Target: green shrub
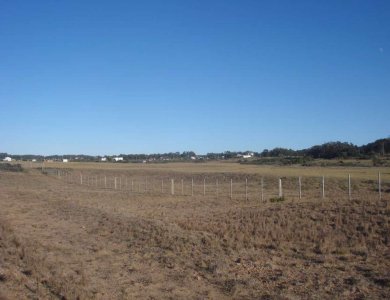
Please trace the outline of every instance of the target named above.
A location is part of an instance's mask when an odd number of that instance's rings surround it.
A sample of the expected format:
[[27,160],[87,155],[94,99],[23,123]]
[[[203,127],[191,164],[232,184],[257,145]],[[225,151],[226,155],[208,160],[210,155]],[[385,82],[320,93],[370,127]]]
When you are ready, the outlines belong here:
[[270,201],[270,202],[274,203],[275,202],[281,202],[285,201],[285,198],[283,197],[273,197],[275,198],[271,198]]

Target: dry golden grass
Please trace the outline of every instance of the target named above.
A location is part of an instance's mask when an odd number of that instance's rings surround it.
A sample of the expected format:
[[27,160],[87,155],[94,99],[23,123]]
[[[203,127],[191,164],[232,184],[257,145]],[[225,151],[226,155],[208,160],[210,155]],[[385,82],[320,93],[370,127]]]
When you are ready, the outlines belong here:
[[[276,166],[244,165],[232,162],[217,162],[195,163],[190,162],[180,163],[148,163],[144,164],[138,163],[82,163],[72,162],[68,163],[52,162],[44,162],[44,168],[60,168],[78,170],[120,171],[154,173],[152,174],[167,173],[206,174],[212,173],[256,174],[266,176],[286,176],[290,177],[297,176],[306,176],[310,177],[323,176],[334,178],[346,178],[350,173],[353,178],[360,179],[373,180],[377,179],[378,172],[381,172],[385,179],[390,180],[390,169],[385,167],[326,167]],[[42,163],[33,163],[25,162],[23,164],[25,168],[34,168],[41,167]]]
[[[315,298],[382,299],[390,297],[390,215],[388,183],[384,169],[383,199],[379,201],[375,189],[376,169],[355,170],[324,168],[274,168],[207,163],[203,164],[140,165],[120,164],[54,164],[46,167],[62,168],[63,176],[43,175],[34,169],[21,173],[0,173],[0,299],[57,299],[130,299],[134,298],[159,299],[183,298],[188,299],[311,299]],[[285,202],[272,203],[268,200],[277,194],[277,176],[287,176],[283,180],[286,196]],[[103,177],[129,179],[122,189],[103,188]],[[326,171],[327,193],[325,199],[321,199],[318,171]],[[354,191],[352,200],[348,199],[345,175],[352,173]],[[303,176],[303,200],[297,198],[296,177]],[[259,183],[262,175],[265,181],[265,201],[261,201]],[[168,181],[174,176],[177,190],[174,196],[170,195]],[[234,178],[234,198],[229,197],[230,178]],[[78,176],[80,172],[91,182],[80,185]],[[190,197],[190,178],[195,180],[194,196]],[[249,178],[248,199],[245,198],[245,178]],[[165,192],[161,193],[161,178],[166,180]],[[206,196],[203,195],[203,177],[207,183]],[[184,195],[181,195],[180,179],[184,180]],[[129,180],[134,180],[136,188],[132,193]],[[219,180],[219,192],[217,198],[215,182]],[[146,178],[148,191],[143,190]],[[72,181],[65,173],[74,175]],[[97,176],[99,185],[93,184]]]

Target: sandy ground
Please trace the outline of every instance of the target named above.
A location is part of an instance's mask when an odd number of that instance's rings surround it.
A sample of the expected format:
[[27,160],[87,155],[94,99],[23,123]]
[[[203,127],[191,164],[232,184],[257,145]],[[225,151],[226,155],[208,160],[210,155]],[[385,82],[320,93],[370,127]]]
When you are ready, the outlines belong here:
[[47,176],[33,170],[21,173],[0,172],[0,299],[242,299],[366,299],[390,299],[390,207],[388,201],[358,199],[350,201],[335,199],[273,203],[220,197],[142,194],[68,183],[53,176]]

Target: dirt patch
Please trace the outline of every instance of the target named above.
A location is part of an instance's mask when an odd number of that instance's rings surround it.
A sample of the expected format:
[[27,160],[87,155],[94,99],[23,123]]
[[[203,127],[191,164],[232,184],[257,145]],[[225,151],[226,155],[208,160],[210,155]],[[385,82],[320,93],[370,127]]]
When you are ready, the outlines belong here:
[[336,199],[324,201],[261,203],[256,199],[245,201],[225,197],[153,195],[97,188],[64,181],[55,177],[31,172],[27,173],[8,173],[0,177],[0,282],[1,298],[78,299],[115,299],[138,298],[161,299],[183,298],[194,299],[249,299],[300,298],[304,299],[341,297],[346,299],[367,298],[390,298],[390,258],[390,209],[387,201],[360,200],[348,201]]

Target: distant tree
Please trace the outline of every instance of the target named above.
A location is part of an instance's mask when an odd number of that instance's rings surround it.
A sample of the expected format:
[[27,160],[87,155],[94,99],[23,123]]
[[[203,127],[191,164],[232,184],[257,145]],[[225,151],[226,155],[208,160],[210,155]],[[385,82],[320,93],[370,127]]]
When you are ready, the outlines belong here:
[[291,149],[282,148],[278,147],[279,148],[275,148],[268,152],[268,156],[273,157],[291,156],[292,156],[296,155],[296,151],[295,151]]
[[385,155],[390,153],[390,138],[385,138],[387,139],[380,139],[368,144],[361,147],[360,148],[362,153],[366,154],[367,155],[375,155],[373,154],[380,155]]
[[184,151],[180,156],[184,159],[191,159],[189,158],[194,157],[196,156],[195,152],[191,151]]
[[358,156],[359,152],[358,147],[350,143],[341,142],[337,141],[338,142],[329,142],[321,145],[317,145],[310,148],[305,151],[307,155],[316,158],[332,159],[333,158],[343,158],[354,157]]
[[224,155],[225,159],[229,159],[237,157],[237,153],[236,152],[226,151],[225,151],[223,155]]
[[268,157],[269,155],[269,150],[268,149],[264,149],[261,153],[261,156],[264,157]]
[[8,156],[10,156],[6,153],[0,153],[0,158],[1,160]]

